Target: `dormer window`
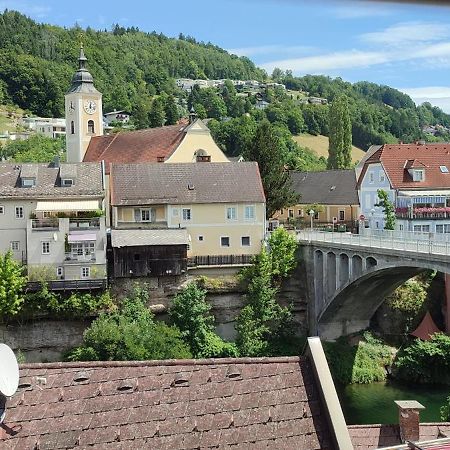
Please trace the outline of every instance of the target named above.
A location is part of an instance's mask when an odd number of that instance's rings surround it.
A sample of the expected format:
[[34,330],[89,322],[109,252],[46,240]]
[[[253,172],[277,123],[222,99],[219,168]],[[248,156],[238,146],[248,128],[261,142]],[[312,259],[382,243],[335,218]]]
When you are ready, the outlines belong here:
[[413,181],[419,182],[424,181],[425,178],[425,174],[423,169],[414,169],[413,172]]
[[21,182],[22,187],[28,188],[29,187],[34,187],[36,184],[36,179],[34,178],[23,178],[22,177]]
[[61,185],[64,187],[68,187],[73,185],[74,184],[74,180],[72,179],[62,179],[61,181]]

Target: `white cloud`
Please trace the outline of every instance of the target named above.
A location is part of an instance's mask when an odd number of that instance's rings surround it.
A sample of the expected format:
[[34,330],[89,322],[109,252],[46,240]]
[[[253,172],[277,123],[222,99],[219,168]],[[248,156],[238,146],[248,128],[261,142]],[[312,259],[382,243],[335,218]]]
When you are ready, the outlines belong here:
[[17,0],[4,0],[0,2],[0,11],[7,9],[17,10],[21,12],[26,15],[41,19],[48,16],[51,10],[50,6],[44,4],[30,3],[25,1]]
[[389,62],[389,55],[382,52],[368,52],[357,50],[349,50],[351,51],[338,52],[314,56],[288,59],[269,62],[261,65],[263,68],[270,72],[273,68],[278,67],[284,70],[288,69],[304,73],[319,73],[339,69],[347,69],[365,67],[369,67],[373,65]]
[[355,1],[353,2],[343,2],[343,4],[335,8],[332,8],[331,11],[334,16],[339,19],[358,19],[362,18],[373,17],[388,16],[394,14],[395,10],[391,5],[380,5],[379,3],[373,2],[368,1],[363,3],[359,1]]
[[412,43],[422,43],[439,41],[446,38],[450,35],[450,28],[447,24],[424,22],[407,22],[395,24],[381,31],[362,34],[360,37],[363,41],[374,44],[382,44],[392,46],[401,46],[408,45]]
[[450,113],[450,86],[426,86],[428,87],[410,88],[399,88],[399,90],[409,95],[413,99],[416,104],[421,104],[425,102],[429,102],[434,105],[439,107],[445,111],[445,112]]
[[228,49],[227,51],[238,56],[254,56],[261,55],[286,53],[289,54],[301,54],[310,53],[317,50],[313,47],[309,46],[293,46],[271,45],[261,45],[263,46],[245,47],[240,48]]

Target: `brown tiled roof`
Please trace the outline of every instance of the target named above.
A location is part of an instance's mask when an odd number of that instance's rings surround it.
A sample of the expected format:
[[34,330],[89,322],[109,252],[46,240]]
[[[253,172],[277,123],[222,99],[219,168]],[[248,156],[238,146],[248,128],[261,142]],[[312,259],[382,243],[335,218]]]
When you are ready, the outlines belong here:
[[158,162],[158,157],[166,158],[171,155],[181,142],[185,135],[186,124],[178,124],[174,125],[133,131],[122,131],[112,135],[100,136],[93,137],[90,142],[88,148],[84,157],[84,161],[99,161],[104,160],[106,172],[109,175],[110,163],[127,163],[150,162],[154,163]]
[[356,186],[356,177],[354,168],[346,170],[330,170],[318,172],[291,172],[292,186],[296,193],[300,194],[300,204],[311,204],[315,203],[329,205],[358,205],[359,201]]
[[[370,450],[390,446],[403,444],[400,438],[399,425],[387,425],[375,424],[373,425],[352,425],[348,426],[349,433],[355,450]],[[420,441],[426,441],[443,437],[446,435],[450,436],[450,423],[425,423],[420,425]]]
[[322,409],[309,360],[296,357],[277,358],[151,361],[145,362],[102,362],[30,364],[21,366],[19,390],[8,403],[4,428],[0,428],[0,446],[2,450],[19,449],[170,449],[209,449],[216,448],[261,450],[265,449],[308,450],[333,448],[325,416]]
[[[0,198],[47,198],[58,199],[70,197],[99,197],[104,195],[103,186],[102,169],[100,163],[61,163],[59,169],[52,164],[34,163],[21,164],[7,163],[0,163]],[[74,180],[74,184],[70,186],[61,186],[60,181],[60,171],[67,174],[71,174]],[[36,178],[36,185],[32,187],[22,187],[20,176],[27,177],[32,176]]]
[[[367,165],[371,163],[382,163],[386,171],[393,188],[396,189],[437,189],[441,188],[450,189],[450,173],[441,173],[440,166],[446,166],[450,171],[450,143],[443,143],[441,144],[406,144],[384,145],[370,157],[367,160],[359,180],[360,183],[367,169]],[[425,169],[425,180],[420,182],[413,181],[407,169],[420,167]]]
[[257,162],[223,163],[202,162],[201,163],[145,164],[113,164],[111,170],[111,204],[117,206],[126,206],[161,204],[233,203],[251,202],[258,203],[266,202]]

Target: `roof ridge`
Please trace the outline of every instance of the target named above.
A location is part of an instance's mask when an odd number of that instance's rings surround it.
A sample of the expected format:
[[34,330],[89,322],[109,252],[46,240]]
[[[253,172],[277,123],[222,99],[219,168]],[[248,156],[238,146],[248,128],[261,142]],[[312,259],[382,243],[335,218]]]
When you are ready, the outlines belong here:
[[284,357],[259,357],[223,358],[199,359],[182,359],[160,360],[128,361],[97,361],[63,362],[41,363],[27,363],[19,365],[20,369],[47,369],[70,368],[118,367],[160,366],[174,366],[178,365],[187,366],[210,365],[245,364],[262,364],[285,363],[295,363],[304,361],[306,358],[299,356],[289,356]]
[[112,144],[117,138],[118,135],[122,133],[120,131],[116,133],[115,133],[113,138],[105,148],[100,155],[99,154],[97,160],[102,160],[102,157],[104,154]]

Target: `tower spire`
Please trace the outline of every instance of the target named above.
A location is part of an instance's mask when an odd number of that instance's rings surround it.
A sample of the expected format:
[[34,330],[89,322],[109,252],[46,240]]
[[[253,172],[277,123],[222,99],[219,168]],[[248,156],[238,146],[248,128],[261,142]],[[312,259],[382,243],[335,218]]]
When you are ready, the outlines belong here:
[[82,41],[80,44],[80,55],[78,59],[79,63],[79,70],[86,70],[86,65],[87,59],[84,53],[84,49]]

